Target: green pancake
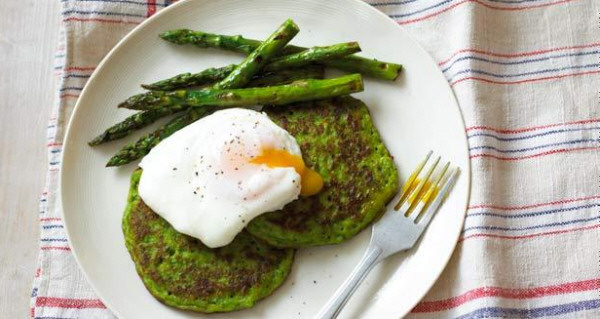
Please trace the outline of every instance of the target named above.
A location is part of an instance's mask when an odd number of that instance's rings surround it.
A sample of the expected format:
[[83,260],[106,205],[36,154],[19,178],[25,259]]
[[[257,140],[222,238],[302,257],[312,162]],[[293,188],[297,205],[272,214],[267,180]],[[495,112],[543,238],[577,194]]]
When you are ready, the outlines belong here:
[[259,300],[266,297],[282,284],[290,272],[294,253],[292,249],[276,249],[244,232],[240,233],[232,243],[222,248],[209,249],[198,240],[177,232],[167,222],[145,205],[138,195],[137,188],[142,171],[138,169],[133,173],[128,201],[122,224],[128,250],[135,264],[137,272],[152,295],[167,305],[182,309],[208,313],[213,312],[225,312],[252,307]]
[[341,243],[357,234],[382,213],[386,203],[396,194],[398,187],[398,174],[394,162],[372,122],[367,106],[359,100],[346,96],[331,100],[315,101],[287,106],[267,107],[265,111],[273,121],[285,129],[296,138],[301,148],[306,165],[317,171],[324,178],[324,188],[319,194],[309,197],[303,197],[285,206],[282,210],[261,215],[252,221],[247,228],[250,233],[276,247],[301,247]]

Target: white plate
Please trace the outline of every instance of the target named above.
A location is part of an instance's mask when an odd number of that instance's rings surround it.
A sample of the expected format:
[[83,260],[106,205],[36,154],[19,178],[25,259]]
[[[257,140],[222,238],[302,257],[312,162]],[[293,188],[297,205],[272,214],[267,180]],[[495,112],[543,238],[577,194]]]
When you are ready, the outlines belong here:
[[81,95],[68,128],[64,152],[61,181],[64,218],[71,247],[82,269],[104,303],[121,318],[311,318],[344,280],[361,256],[367,244],[370,231],[365,231],[345,244],[298,251],[291,276],[280,289],[251,309],[225,314],[204,315],[175,310],[158,302],[147,292],[137,274],[125,246],[121,226],[121,218],[125,206],[129,177],[135,165],[114,169],[104,168],[106,160],[125,143],[135,140],[135,136],[92,149],[85,143],[105,128],[128,115],[129,111],[116,109],[117,103],[140,90],[139,85],[180,73],[241,61],[241,56],[233,53],[172,45],[161,40],[156,36],[161,31],[184,27],[228,34],[241,34],[253,38],[264,38],[288,17],[293,18],[302,30],[292,43],[306,46],[322,45],[355,40],[360,42],[364,55],[405,64],[405,70],[395,83],[366,79],[365,92],[355,95],[368,104],[377,127],[396,161],[403,180],[429,149],[434,150],[462,168],[462,174],[449,199],[440,210],[417,248],[391,258],[373,270],[341,314],[345,318],[397,318],[405,315],[427,292],[442,272],[453,251],[462,226],[469,195],[470,173],[468,152],[463,121],[453,93],[434,61],[403,29],[379,11],[358,0],[313,0],[291,1],[267,0],[189,0],[180,2],[162,11],[136,28],[115,47],[95,71]]

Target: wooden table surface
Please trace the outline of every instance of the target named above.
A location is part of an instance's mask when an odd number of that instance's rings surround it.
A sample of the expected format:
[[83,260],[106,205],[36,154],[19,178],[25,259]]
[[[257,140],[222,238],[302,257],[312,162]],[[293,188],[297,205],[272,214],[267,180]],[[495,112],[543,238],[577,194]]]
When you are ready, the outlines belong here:
[[57,44],[60,19],[60,0],[22,0],[20,1],[0,1],[0,181],[0,318],[27,318],[33,277],[37,261],[39,241],[38,200],[43,190],[46,168],[46,127],[52,106],[54,93],[53,56]]

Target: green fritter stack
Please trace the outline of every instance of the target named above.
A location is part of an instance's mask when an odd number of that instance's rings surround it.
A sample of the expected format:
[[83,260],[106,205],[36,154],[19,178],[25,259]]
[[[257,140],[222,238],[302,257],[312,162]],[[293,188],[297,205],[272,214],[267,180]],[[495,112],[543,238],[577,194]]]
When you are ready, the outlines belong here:
[[139,169],[133,172],[128,202],[122,224],[128,250],[146,287],[153,296],[168,305],[182,309],[208,313],[232,311],[251,307],[259,300],[269,295],[281,285],[290,272],[294,253],[293,249],[280,249],[272,247],[245,232],[240,233],[232,243],[222,248],[212,249],[205,246],[198,240],[178,232],[163,219],[144,204],[138,195],[137,188],[142,171]]
[[324,178],[324,188],[318,195],[301,198],[287,205],[283,210],[262,215],[252,221],[248,226],[248,232],[241,232],[230,245],[216,249],[207,248],[198,240],[178,232],[145,205],[138,195],[137,188],[142,171],[138,169],[133,173],[128,204],[123,220],[126,243],[139,274],[147,288],[155,297],[168,305],[183,309],[205,312],[223,312],[251,307],[257,301],[271,294],[285,279],[289,273],[294,253],[293,248],[340,243],[356,235],[382,213],[385,205],[393,196],[398,186],[398,175],[392,159],[371,120],[367,107],[359,100],[349,97],[341,97],[337,99],[302,103],[281,107],[270,107],[265,110],[272,120],[295,136],[300,146],[306,164],[317,171]]
[[399,187],[398,174],[394,162],[372,122],[368,109],[364,103],[349,96],[331,99],[301,103],[284,107],[269,107],[265,110],[271,119],[295,137],[300,146],[306,165],[317,171],[324,178],[324,187],[317,195],[299,198],[286,206],[280,211],[263,214],[252,221],[248,226],[248,232],[278,247],[302,247],[340,243],[354,236],[372,222],[383,210],[386,204],[394,195]]

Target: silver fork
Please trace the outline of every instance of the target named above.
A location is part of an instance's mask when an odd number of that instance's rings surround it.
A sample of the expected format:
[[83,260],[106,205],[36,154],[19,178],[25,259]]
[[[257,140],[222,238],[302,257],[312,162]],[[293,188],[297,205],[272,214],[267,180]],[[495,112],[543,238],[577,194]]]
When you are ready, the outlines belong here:
[[433,153],[431,150],[405,183],[400,192],[388,205],[385,213],[379,221],[372,226],[372,233],[370,243],[363,257],[347,279],[328,302],[314,318],[323,319],[336,318],[352,295],[374,266],[387,257],[398,252],[411,249],[420,237],[431,220],[435,212],[439,207],[449,192],[459,173],[458,167],[450,170],[450,162],[446,163],[443,167],[439,167],[440,157],[436,158],[432,164],[427,165]]

